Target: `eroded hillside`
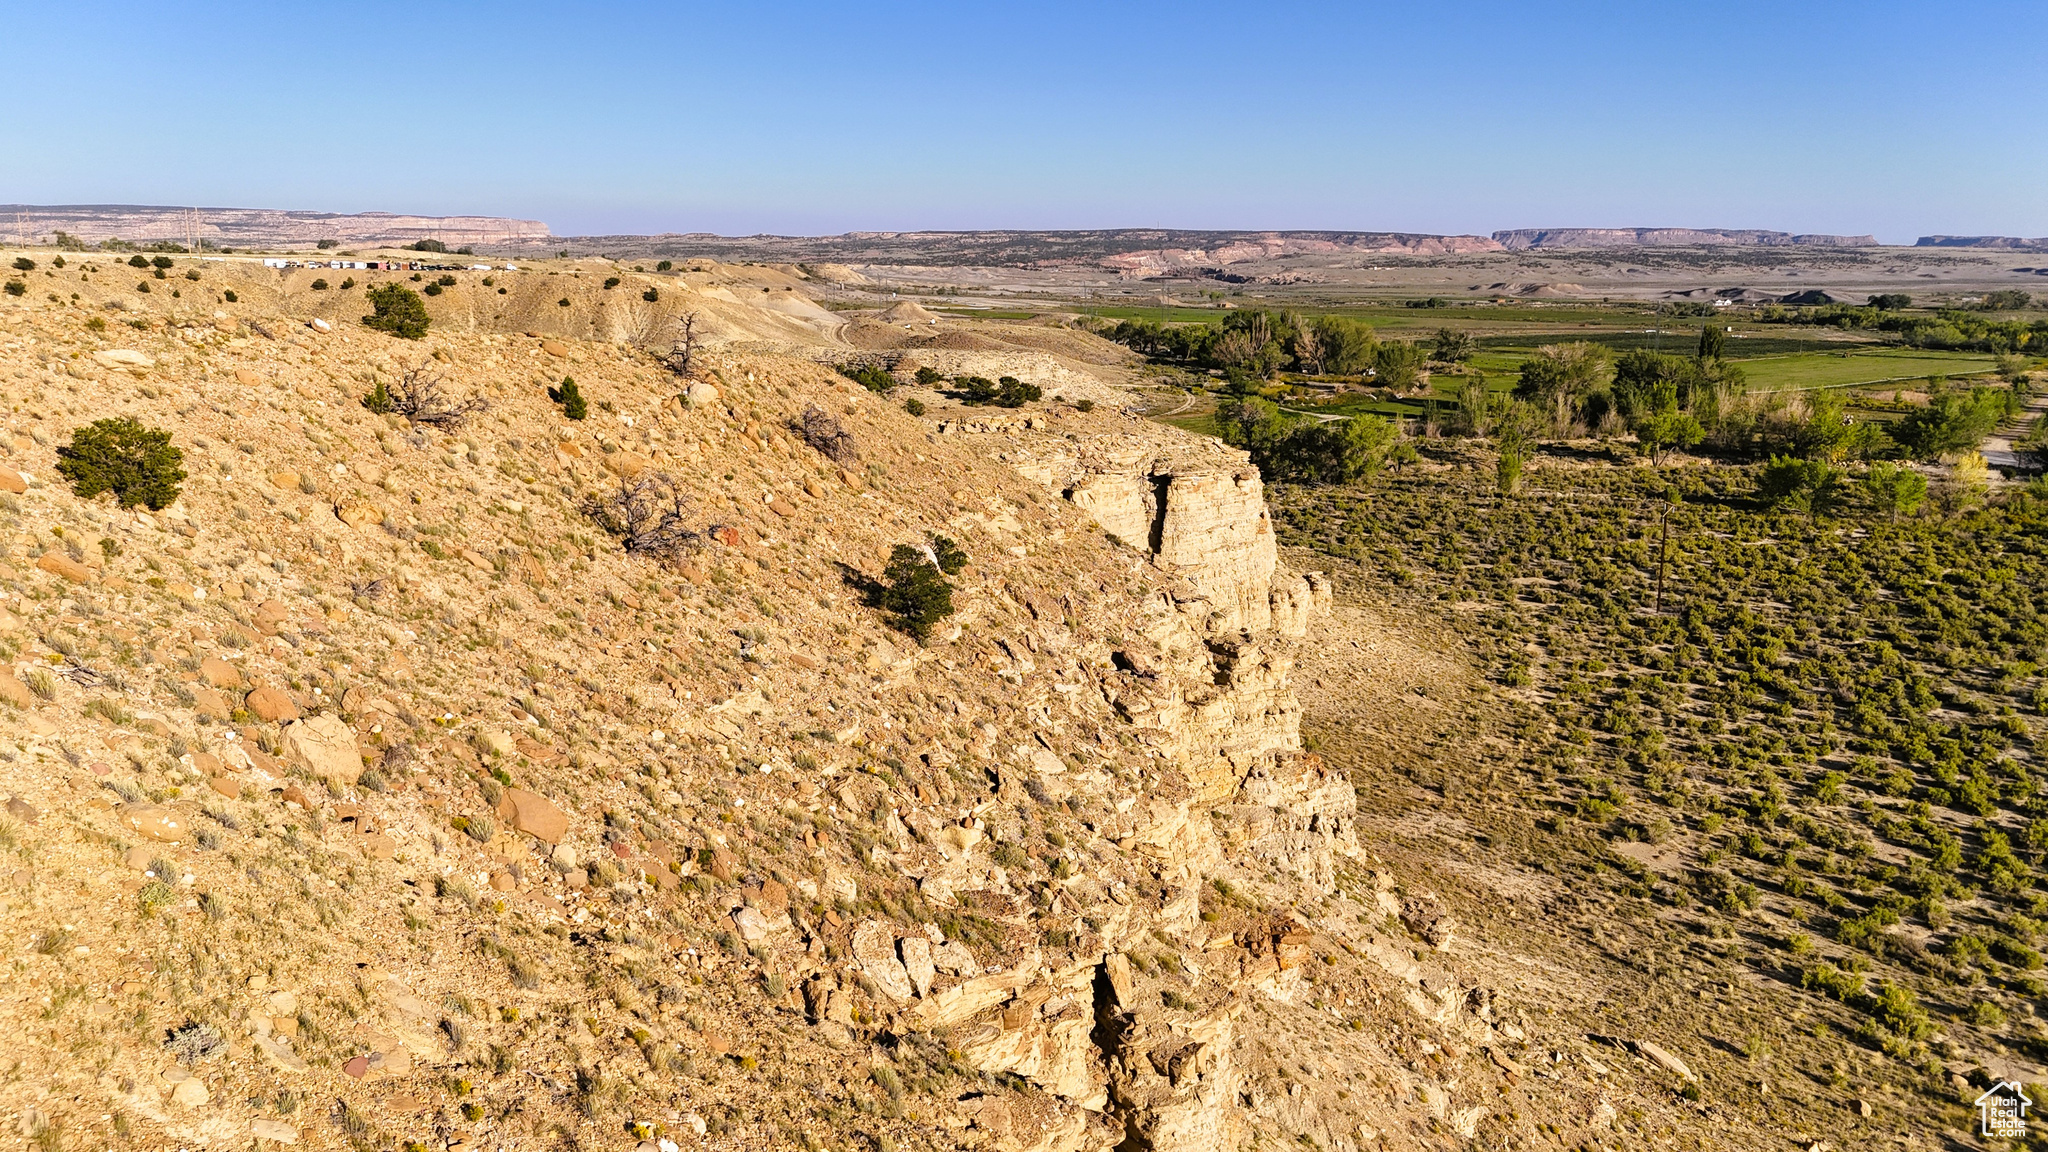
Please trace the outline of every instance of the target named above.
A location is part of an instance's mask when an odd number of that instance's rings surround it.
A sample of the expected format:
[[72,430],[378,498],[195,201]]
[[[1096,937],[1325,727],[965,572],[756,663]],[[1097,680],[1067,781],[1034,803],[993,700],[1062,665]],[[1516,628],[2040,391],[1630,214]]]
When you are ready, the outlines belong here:
[[[1327,645],[1328,584],[1280,566],[1258,476],[1234,451],[1112,414],[1054,402],[992,416],[931,394],[923,419],[813,363],[726,347],[684,381],[631,344],[529,336],[494,325],[402,342],[336,317],[323,332],[269,303],[114,311],[34,298],[6,305],[0,366],[7,394],[0,687],[10,963],[0,1006],[18,1040],[0,1102],[41,1146],[554,1147],[1204,1149],[1307,1142],[1344,1149],[1651,1141],[1749,1147],[1737,1126],[1696,1123],[1685,1059],[1636,1034],[1597,1055],[1496,950],[1463,938],[1442,902],[1359,839],[1352,781],[1301,750],[1292,667],[1307,636]],[[51,469],[74,427],[115,414],[170,431],[191,475],[160,513],[75,497]],[[940,533],[965,549],[951,616],[924,645],[891,628],[863,593],[894,548]],[[672,484],[692,545],[671,565],[627,553],[581,509],[586,498],[659,476]],[[362,406],[377,384],[434,379],[448,401],[485,401],[460,426],[436,428]],[[813,408],[849,435],[853,454],[828,460],[799,430]],[[570,422],[545,391],[570,375],[591,403],[589,419]]]

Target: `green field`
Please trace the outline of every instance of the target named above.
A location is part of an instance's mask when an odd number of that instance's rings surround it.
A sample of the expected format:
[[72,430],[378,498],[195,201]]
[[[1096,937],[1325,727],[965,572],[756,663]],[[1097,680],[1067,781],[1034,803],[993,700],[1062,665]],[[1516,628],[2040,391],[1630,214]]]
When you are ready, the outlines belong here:
[[1810,353],[1748,359],[1740,362],[1751,391],[1780,391],[1863,385],[1898,381],[1902,383],[1935,375],[1953,377],[1989,372],[1995,367],[1995,358],[1987,354],[1957,353],[1888,348],[1846,353]]

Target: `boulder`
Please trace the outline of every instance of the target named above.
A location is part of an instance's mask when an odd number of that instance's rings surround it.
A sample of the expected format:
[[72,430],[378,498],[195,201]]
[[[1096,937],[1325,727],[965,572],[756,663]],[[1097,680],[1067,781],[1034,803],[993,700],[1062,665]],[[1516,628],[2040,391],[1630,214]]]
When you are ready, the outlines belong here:
[[897,955],[893,930],[885,923],[869,921],[859,926],[852,936],[852,952],[864,971],[884,994],[898,1000],[909,1000],[916,990],[908,973]]
[[363,761],[352,729],[337,716],[323,714],[303,719],[286,728],[284,742],[284,752],[287,762],[304,768],[324,780],[352,786],[363,772]]
[[560,808],[540,795],[520,789],[504,789],[497,807],[499,817],[517,831],[528,834],[550,845],[559,844],[567,832],[567,818]]
[[24,477],[18,472],[4,465],[0,465],[0,491],[16,494],[25,493],[27,485]]
[[900,941],[901,962],[918,997],[923,998],[929,994],[935,973],[931,942],[922,936],[907,936]]
[[569,354],[569,348],[564,344],[558,341],[550,339],[545,339],[540,342],[540,349],[548,355],[559,358],[566,358]]
[[188,830],[185,819],[175,810],[164,806],[149,804],[129,804],[121,809],[119,822],[131,832],[154,841],[163,842],[182,841]]
[[5,671],[0,671],[0,699],[25,709],[31,708],[35,702],[34,697],[27,685],[17,676]]
[[257,373],[247,368],[237,368],[233,374],[238,383],[246,387],[252,387],[263,383],[263,377]]
[[245,698],[245,705],[251,713],[268,722],[286,723],[297,720],[300,714],[296,705],[282,690],[266,686],[251,691]]
[[296,489],[300,482],[300,475],[296,471],[284,470],[271,474],[268,478],[270,483],[275,487],[281,489]]
[[239,689],[243,683],[241,674],[235,666],[217,657],[210,656],[202,659],[199,670],[200,676],[212,687],[224,689]]
[[203,1106],[209,1102],[210,1094],[204,1083],[195,1076],[177,1083],[171,1093],[171,1100],[187,1108]]
[[353,528],[360,529],[382,525],[386,515],[381,508],[366,502],[352,502],[336,507],[336,517]]
[[705,406],[717,403],[720,398],[720,393],[716,386],[706,381],[700,380],[691,383],[684,395],[685,402],[692,407]]
[[1697,1077],[1687,1064],[1678,1057],[1651,1041],[1633,1041],[1631,1046],[1635,1052],[1668,1071],[1673,1073],[1688,1081],[1696,1081]]
[[92,352],[92,357],[95,362],[106,368],[139,372],[145,372],[155,366],[155,359],[142,352],[130,349],[109,349]]
[[297,1129],[280,1121],[258,1118],[250,1122],[250,1133],[252,1138],[289,1145],[296,1145],[300,1136]]
[[949,941],[933,949],[931,956],[936,968],[955,975],[970,976],[981,974],[982,968],[967,945],[957,941]]
[[62,552],[53,550],[44,553],[38,558],[37,568],[75,583],[90,583],[94,580],[91,571],[85,566]]
[[789,929],[792,925],[786,913],[777,914],[749,905],[736,910],[733,916],[735,927],[743,941],[750,943],[758,942],[778,931]]
[[225,696],[210,687],[196,686],[190,689],[194,702],[195,711],[223,720],[229,717],[232,710]]

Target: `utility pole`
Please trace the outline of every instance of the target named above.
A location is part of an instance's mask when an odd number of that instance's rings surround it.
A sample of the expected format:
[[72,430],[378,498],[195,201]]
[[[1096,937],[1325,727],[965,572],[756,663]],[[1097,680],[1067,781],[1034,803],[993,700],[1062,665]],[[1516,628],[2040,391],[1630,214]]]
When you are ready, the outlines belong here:
[[1661,617],[1665,586],[1669,562],[1669,516],[1672,505],[1679,502],[1681,497],[1674,488],[1669,492],[1660,516],[1660,558],[1656,589],[1655,614]]

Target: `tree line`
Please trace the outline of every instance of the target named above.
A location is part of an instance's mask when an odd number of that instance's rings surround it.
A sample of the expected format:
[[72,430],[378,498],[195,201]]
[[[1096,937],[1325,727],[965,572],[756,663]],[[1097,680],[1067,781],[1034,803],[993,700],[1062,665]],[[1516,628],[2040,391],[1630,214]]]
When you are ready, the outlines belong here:
[[1992,319],[1985,313],[2023,309],[2031,299],[2026,291],[2008,290],[1988,294],[1975,309],[1944,308],[1931,315],[1910,315],[1900,312],[1910,301],[1903,295],[1875,295],[1867,305],[1834,304],[1792,308],[1776,304],[1762,309],[1757,318],[1765,323],[1875,331],[1891,334],[1908,347],[2000,353],[2048,354],[2048,320]]
[[1428,344],[1379,339],[1372,326],[1356,319],[1330,315],[1306,318],[1295,312],[1258,309],[1232,313],[1216,323],[1168,324],[1135,318],[1097,328],[1098,333],[1156,362],[1207,371],[1219,371],[1229,380],[1268,379],[1283,371],[1312,376],[1370,376],[1375,383],[1399,389],[1413,386],[1422,378],[1430,361],[1456,364],[1470,357],[1475,347],[1469,334],[1450,328],[1440,329]]

